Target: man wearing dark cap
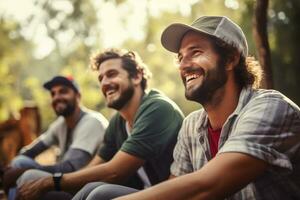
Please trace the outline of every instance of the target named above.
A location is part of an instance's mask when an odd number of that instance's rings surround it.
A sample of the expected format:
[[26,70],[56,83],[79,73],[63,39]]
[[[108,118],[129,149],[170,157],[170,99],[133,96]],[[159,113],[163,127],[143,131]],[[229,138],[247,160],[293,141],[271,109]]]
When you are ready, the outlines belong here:
[[[11,166],[12,167],[5,175],[7,182],[15,182],[15,179],[25,171],[29,169],[35,169],[26,172],[32,174],[32,177],[27,177],[27,179],[35,179],[35,176],[54,174],[54,178],[59,179],[62,175],[64,173],[75,171],[86,165],[94,156],[102,142],[105,130],[108,124],[107,120],[99,113],[87,109],[80,106],[80,93],[79,86],[72,77],[57,76],[44,84],[44,88],[50,91],[52,102],[52,107],[58,117],[54,122],[50,124],[48,130],[44,133],[31,144],[23,148],[18,156],[12,161]],[[60,153],[57,164],[52,165],[41,165],[34,160],[35,157],[53,145],[57,145],[59,147]],[[10,191],[9,199],[14,199],[15,193],[12,188]]]
[[145,199],[206,199],[223,199],[246,200],[259,199],[263,200],[300,199],[300,110],[298,106],[278,91],[258,89],[261,70],[252,57],[248,57],[247,41],[240,27],[225,16],[203,16],[190,25],[176,23],[171,25],[164,30],[161,40],[163,46],[168,50],[178,54],[179,71],[185,88],[185,95],[188,100],[195,101],[201,104],[203,108],[188,115],[182,125],[174,152],[174,161],[171,167],[171,175],[175,178],[143,191],[119,198],[118,200]]

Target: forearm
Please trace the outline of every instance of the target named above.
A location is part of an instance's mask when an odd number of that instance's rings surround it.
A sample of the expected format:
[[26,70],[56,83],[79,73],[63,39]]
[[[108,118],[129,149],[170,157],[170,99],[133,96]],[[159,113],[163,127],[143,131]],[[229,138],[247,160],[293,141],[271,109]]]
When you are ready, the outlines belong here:
[[68,161],[64,161],[66,162],[61,162],[54,165],[51,165],[41,166],[37,169],[51,173],[59,172],[68,173],[76,170],[74,169],[73,165]]
[[72,172],[78,170],[87,164],[91,159],[92,158],[90,154],[82,150],[78,149],[70,149],[67,153],[65,157],[64,161],[58,163],[54,165],[42,166],[38,169],[52,173],[58,172],[69,173],[67,172]]
[[94,158],[83,168],[87,168],[98,165],[105,163],[106,161],[103,159],[98,155],[94,156]]
[[225,153],[217,156],[199,170],[190,174],[175,178],[143,191],[118,199],[119,200],[144,199],[142,200],[153,199],[219,199],[223,199],[238,191],[252,181],[267,169],[268,164],[263,161],[250,156],[238,153]]
[[123,182],[135,173],[137,169],[141,167],[144,163],[144,160],[131,155],[120,151],[109,161],[105,163],[95,166],[89,167],[73,173],[65,174],[62,178],[62,185],[61,185],[64,190],[68,190],[70,191],[78,189],[90,182],[96,181],[100,181],[119,184]]
[[64,174],[61,181],[61,186],[63,190],[70,191],[78,190],[86,184],[90,182],[100,181],[114,183],[120,183],[122,179],[119,174],[112,169],[107,166],[107,162],[103,164],[89,167],[72,173]]
[[175,200],[190,199],[195,199],[199,200],[206,199],[216,199],[209,192],[209,186],[203,182],[198,179],[198,175],[199,171],[194,173],[190,174],[169,180],[155,186],[142,191],[142,192],[135,193],[124,197],[117,198],[117,200],[133,200],[138,199],[142,200],[163,199],[171,199]]
[[48,150],[48,146],[46,145],[41,141],[37,141],[37,142],[31,145],[25,147],[21,149],[20,154],[27,156],[31,158],[34,158],[42,152],[46,150],[47,148]]

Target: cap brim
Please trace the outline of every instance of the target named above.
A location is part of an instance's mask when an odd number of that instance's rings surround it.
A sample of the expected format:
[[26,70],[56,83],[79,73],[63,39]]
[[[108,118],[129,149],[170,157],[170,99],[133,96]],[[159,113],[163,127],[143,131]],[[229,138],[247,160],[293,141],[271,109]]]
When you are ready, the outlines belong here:
[[52,80],[47,82],[43,85],[45,89],[50,90],[51,90],[52,87],[58,85],[63,85],[73,88],[77,91],[77,90],[69,80],[63,77],[55,77],[57,78],[53,79]]
[[163,32],[161,38],[161,42],[163,46],[163,47],[172,52],[177,53],[178,53],[181,43],[181,41],[183,37],[187,32],[191,30],[202,33],[210,35],[210,34],[205,31],[195,28],[191,26],[179,23],[174,23],[167,27]]

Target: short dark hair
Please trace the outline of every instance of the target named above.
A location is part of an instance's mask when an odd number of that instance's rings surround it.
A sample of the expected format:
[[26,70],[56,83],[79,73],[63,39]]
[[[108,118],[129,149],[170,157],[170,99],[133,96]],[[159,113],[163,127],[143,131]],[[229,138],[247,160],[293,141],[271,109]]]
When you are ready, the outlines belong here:
[[141,84],[142,89],[145,90],[147,86],[147,82],[149,78],[150,79],[152,75],[146,64],[144,63],[140,57],[137,52],[124,50],[125,49],[119,49],[111,48],[113,49],[108,49],[102,52],[99,52],[91,56],[90,61],[91,68],[94,70],[99,70],[101,64],[105,61],[111,59],[116,59],[120,58],[122,61],[122,67],[129,73],[129,77],[136,77],[138,73],[142,73],[143,76]]
[[[259,88],[261,83],[262,75],[262,71],[261,66],[260,66],[258,61],[255,60],[255,58],[250,56],[246,57],[241,54],[240,55],[239,63],[234,67],[234,71],[235,79],[237,83],[241,87],[250,86],[253,88]],[[225,42],[220,39],[217,38],[212,36],[208,36],[216,52],[219,56],[221,62],[225,64],[231,61],[238,52],[238,49],[232,45]]]

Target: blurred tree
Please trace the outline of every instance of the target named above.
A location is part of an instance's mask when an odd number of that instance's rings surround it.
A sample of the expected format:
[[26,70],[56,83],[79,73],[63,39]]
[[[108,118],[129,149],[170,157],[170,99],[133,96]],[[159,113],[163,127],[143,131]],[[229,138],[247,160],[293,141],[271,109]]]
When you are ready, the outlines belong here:
[[278,0],[270,1],[270,8],[268,14],[270,19],[268,25],[270,42],[272,54],[272,58],[274,79],[274,87],[282,92],[294,101],[300,106],[300,95],[299,91],[300,77],[300,58],[299,54],[300,36],[300,25],[299,21],[300,17],[300,1],[292,0],[282,1]]
[[[34,100],[41,110],[44,128],[55,117],[50,105],[48,93],[42,87],[42,83],[57,74],[73,75],[80,85],[82,92],[82,103],[88,107],[102,112],[109,118],[114,110],[107,109],[97,81],[96,75],[88,68],[90,54],[96,50],[102,50],[107,47],[117,47],[130,49],[139,52],[153,74],[150,86],[161,90],[177,102],[186,115],[198,108],[198,104],[186,100],[184,96],[184,89],[174,60],[176,56],[166,51],[160,44],[160,36],[163,29],[171,23],[176,22],[190,23],[201,15],[226,15],[242,26],[249,43],[249,53],[255,56],[256,50],[252,34],[252,24],[251,20],[254,14],[254,0],[175,0],[171,2],[167,0],[116,0],[112,1],[104,0],[35,0],[35,7],[31,16],[19,24],[10,20],[2,20],[0,24],[0,85],[1,89],[0,98],[0,120],[8,118],[10,112],[16,112],[25,100]],[[268,34],[271,48],[274,78],[274,86],[300,104],[300,96],[296,85],[300,83],[298,75],[300,58],[297,54],[297,50],[299,43],[299,2],[292,0],[283,1],[275,0],[270,1],[268,15]]]
[[269,89],[273,88],[273,81],[272,70],[271,59],[269,43],[268,39],[267,24],[268,21],[267,18],[268,5],[269,1],[267,0],[257,0],[255,6],[254,6],[253,25],[253,34],[255,41],[257,49],[258,55],[258,59],[262,68],[264,72],[264,75],[262,79],[262,88],[266,88]]
[[16,114],[23,105],[22,100],[21,94],[23,93],[24,86],[22,82],[24,80],[22,75],[24,70],[25,70],[24,65],[26,66],[29,62],[30,54],[31,44],[18,34],[19,27],[18,23],[12,20],[0,19],[0,79],[1,80],[0,85],[1,90],[0,95],[0,121],[11,117]]

